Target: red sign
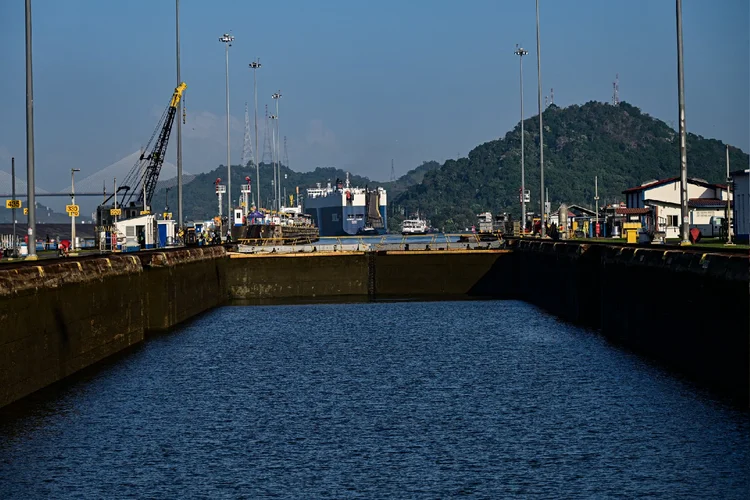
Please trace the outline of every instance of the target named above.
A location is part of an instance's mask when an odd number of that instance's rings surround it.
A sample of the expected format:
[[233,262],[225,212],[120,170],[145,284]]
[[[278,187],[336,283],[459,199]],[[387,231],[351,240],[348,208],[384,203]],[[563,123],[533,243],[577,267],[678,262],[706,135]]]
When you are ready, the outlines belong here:
[[598,237],[600,234],[600,223],[596,222],[598,223],[595,223],[595,233]]

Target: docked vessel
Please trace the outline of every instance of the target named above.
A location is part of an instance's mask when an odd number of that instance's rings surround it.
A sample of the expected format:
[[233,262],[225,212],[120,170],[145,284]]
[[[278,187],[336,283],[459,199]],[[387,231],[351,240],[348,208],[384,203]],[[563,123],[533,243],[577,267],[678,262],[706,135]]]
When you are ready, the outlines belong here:
[[428,223],[417,215],[416,217],[409,219],[405,219],[402,223],[401,231],[402,235],[423,235],[429,233],[430,231]]
[[316,188],[307,188],[304,203],[304,213],[310,216],[312,221],[319,229],[320,236],[345,236],[385,234],[387,226],[387,194],[385,189],[379,187],[374,189],[355,187],[351,187],[347,173],[345,184],[338,178],[333,188],[330,183],[325,187],[321,187],[319,183]]
[[281,211],[261,211],[253,210],[245,216],[244,233],[240,238],[240,242],[252,244],[264,244],[285,245],[311,243],[319,240],[319,231],[309,216],[303,213],[301,205],[293,207],[281,207]]

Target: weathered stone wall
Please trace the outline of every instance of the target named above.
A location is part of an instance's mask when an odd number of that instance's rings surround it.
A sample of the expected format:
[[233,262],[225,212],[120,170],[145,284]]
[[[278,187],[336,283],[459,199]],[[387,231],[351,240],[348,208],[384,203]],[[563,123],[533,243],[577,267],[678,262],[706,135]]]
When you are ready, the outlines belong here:
[[749,264],[748,255],[686,252],[677,249],[568,244],[548,241],[512,241],[517,297],[540,306],[569,321],[599,329],[607,337],[685,373],[695,380],[747,401],[750,384],[750,326]]
[[408,252],[386,252],[325,254],[233,255],[230,261],[227,277],[230,299],[251,299],[315,298],[345,296],[358,296],[371,298],[474,295],[497,296],[511,296],[510,265],[511,255],[504,251],[412,251]]
[[319,254],[233,255],[229,261],[227,279],[230,299],[250,299],[318,298],[342,296],[368,296],[368,259],[363,253],[317,253]]
[[145,254],[140,258],[145,271],[143,277],[144,304],[146,322],[145,327],[147,331],[166,330],[177,324],[212,308],[225,301],[228,289],[226,279],[227,262],[225,249],[220,246],[210,246]]
[[13,268],[0,268],[0,407],[48,385],[141,341],[148,332],[167,329],[223,302],[226,297],[226,253],[223,247],[208,247],[93,258],[41,261],[36,265]]
[[0,271],[0,407],[61,379],[114,353],[143,340],[144,326],[140,297],[134,292],[141,284],[142,266],[136,257],[112,257],[108,258],[60,262]]

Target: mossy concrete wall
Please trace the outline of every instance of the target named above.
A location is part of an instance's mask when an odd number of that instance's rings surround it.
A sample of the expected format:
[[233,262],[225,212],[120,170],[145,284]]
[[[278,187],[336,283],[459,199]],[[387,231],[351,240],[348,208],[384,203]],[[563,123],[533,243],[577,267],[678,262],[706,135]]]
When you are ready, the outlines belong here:
[[149,331],[164,329],[222,303],[226,296],[225,272],[226,252],[222,247],[80,259],[39,261],[37,265],[26,265],[14,268],[0,268],[0,407],[57,381],[141,341]]
[[143,340],[149,331],[164,330],[231,299],[272,300],[291,298],[329,298],[358,296],[367,299],[473,296],[520,299],[540,306],[566,320],[601,330],[603,334],[730,393],[748,395],[750,338],[747,255],[698,254],[674,250],[538,241],[511,241],[505,250],[377,252],[288,255],[227,255],[223,247],[191,248],[75,260],[55,260],[12,268],[0,268],[0,407]]
[[439,296],[444,297],[461,295],[510,296],[511,255],[506,251],[475,251],[426,251],[311,254],[247,255],[232,255],[227,276],[230,298],[247,300],[289,298],[312,298],[358,296],[373,298]]
[[705,384],[747,401],[750,388],[750,281],[748,256],[740,254],[703,253],[655,247],[636,248],[619,246],[570,244],[539,240],[511,242],[515,262],[513,280],[517,298],[536,304],[566,320],[598,329],[607,337],[674,368]]

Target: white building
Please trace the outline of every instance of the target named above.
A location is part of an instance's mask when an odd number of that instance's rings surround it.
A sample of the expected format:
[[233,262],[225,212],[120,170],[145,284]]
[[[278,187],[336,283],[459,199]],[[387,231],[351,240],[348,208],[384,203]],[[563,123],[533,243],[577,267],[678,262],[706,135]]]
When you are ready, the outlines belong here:
[[733,230],[734,236],[737,240],[747,242],[750,237],[750,169],[738,171],[730,173],[733,184],[732,189],[733,207]]
[[[679,176],[669,179],[649,181],[637,187],[627,189],[622,193],[626,195],[626,203],[628,208],[642,208],[653,207],[655,219],[659,230],[665,233],[666,238],[678,238],[680,234],[680,217],[681,213],[680,186]],[[722,184],[712,184],[700,179],[688,178],[688,207],[690,219],[690,227],[698,227],[704,236],[719,236],[722,222],[726,216],[727,202],[727,186]]]

